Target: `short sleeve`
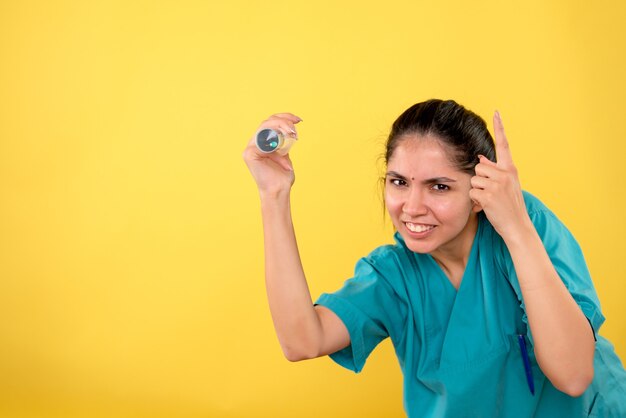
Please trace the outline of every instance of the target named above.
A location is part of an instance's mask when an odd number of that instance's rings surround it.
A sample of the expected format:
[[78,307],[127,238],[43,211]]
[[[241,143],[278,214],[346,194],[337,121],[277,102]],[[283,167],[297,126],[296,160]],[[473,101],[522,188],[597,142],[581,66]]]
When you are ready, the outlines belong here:
[[559,219],[550,211],[544,210],[531,214],[531,219],[540,236],[548,254],[557,272],[572,296],[590,322],[595,334],[603,323],[605,319],[601,312],[599,300],[595,290],[581,249],[578,243],[571,233]]
[[375,347],[384,339],[389,336],[389,325],[394,319],[401,316],[399,303],[395,300],[392,288],[378,269],[374,260],[363,258],[356,264],[354,277],[346,281],[341,289],[336,292],[322,294],[316,302],[316,305],[321,305],[331,310],[342,320],[349,332],[351,342],[348,347],[330,355],[333,360],[342,366],[357,373],[361,371],[367,358]]
[[[601,311],[600,303],[592,282],[581,248],[575,238],[563,223],[547,208],[531,195],[525,194],[525,199],[529,208],[529,216],[542,241],[548,255],[555,269],[571,295],[589,321],[594,334],[594,338],[605,319]],[[515,283],[511,282],[520,298],[521,293],[512,261],[508,255],[507,260],[507,267],[510,276],[515,276]],[[527,325],[527,316],[524,312],[523,320]],[[532,342],[532,337],[529,330],[528,335]],[[522,308],[526,311],[522,302]]]

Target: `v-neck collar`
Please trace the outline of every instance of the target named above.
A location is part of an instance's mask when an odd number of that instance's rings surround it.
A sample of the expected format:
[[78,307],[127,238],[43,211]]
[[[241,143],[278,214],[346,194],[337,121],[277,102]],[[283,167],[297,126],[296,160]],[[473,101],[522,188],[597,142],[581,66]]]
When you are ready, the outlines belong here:
[[473,271],[473,263],[475,263],[477,249],[479,238],[479,234],[481,233],[482,219],[481,213],[477,215],[477,228],[473,240],[468,259],[458,289],[454,287],[451,281],[442,268],[436,261],[433,256],[429,254],[425,254],[433,265],[436,271],[438,271],[439,278],[446,282],[446,287],[457,295],[463,287],[469,271]]

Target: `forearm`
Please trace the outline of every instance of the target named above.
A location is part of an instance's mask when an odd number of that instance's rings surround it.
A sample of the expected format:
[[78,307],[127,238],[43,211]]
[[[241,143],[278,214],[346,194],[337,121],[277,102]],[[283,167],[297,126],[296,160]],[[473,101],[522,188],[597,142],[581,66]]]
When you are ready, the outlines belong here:
[[285,356],[292,361],[315,357],[321,345],[322,329],[318,316],[314,308],[299,254],[291,217],[289,192],[260,195],[264,231],[266,288],[271,313],[277,335]]
[[591,328],[583,313],[559,277],[532,223],[529,221],[513,236],[505,240],[513,261],[524,300],[529,324],[533,337],[536,357],[543,372],[558,389],[575,397],[587,388],[593,376],[593,359],[595,346]]

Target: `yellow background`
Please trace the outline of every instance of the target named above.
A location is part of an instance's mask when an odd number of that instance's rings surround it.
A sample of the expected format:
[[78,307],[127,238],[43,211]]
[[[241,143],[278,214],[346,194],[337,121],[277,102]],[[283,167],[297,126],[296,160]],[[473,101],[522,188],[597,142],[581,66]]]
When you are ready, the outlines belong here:
[[625,178],[626,8],[619,0],[589,3],[577,1],[329,1],[0,1],[0,417],[403,417],[401,375],[389,341],[374,352],[362,374],[356,376],[325,359],[293,364],[284,359],[275,337],[264,295],[261,227],[257,192],[240,155],[259,123],[273,112],[291,111],[302,117],[300,140],[292,152],[297,178],[293,194],[293,210],[303,259],[313,295],[337,289],[350,274],[357,259],[391,238],[391,224],[383,218],[377,182],[383,143],[392,121],[410,104],[433,97],[455,99],[489,120],[495,108],[502,114],[524,188],[538,196],[569,226],[583,247],[608,320],[600,333],[613,341],[622,359],[626,356]]

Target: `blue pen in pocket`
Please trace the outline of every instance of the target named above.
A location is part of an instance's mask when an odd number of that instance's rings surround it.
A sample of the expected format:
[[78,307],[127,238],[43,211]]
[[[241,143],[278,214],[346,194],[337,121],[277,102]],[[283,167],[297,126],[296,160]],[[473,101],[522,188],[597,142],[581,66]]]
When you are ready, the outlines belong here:
[[534,383],[530,361],[524,335],[518,335],[518,339],[526,377],[531,394],[534,396]]

